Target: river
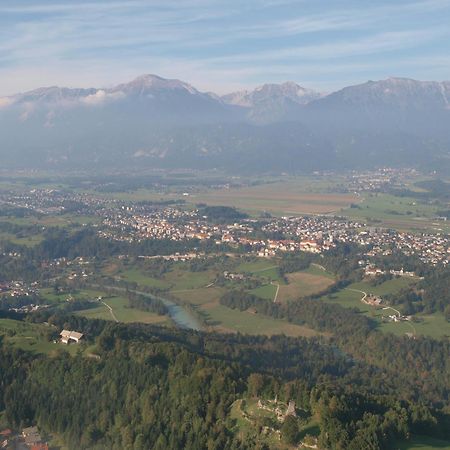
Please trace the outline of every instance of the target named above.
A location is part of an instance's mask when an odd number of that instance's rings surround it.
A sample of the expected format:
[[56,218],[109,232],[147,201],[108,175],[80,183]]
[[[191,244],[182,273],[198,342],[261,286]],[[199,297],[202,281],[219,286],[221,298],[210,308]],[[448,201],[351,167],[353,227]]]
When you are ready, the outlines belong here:
[[167,306],[169,315],[174,322],[178,327],[186,329],[199,330],[202,328],[200,323],[195,316],[188,311],[186,309],[170,300],[159,297],[158,298]]
[[[202,329],[202,326],[199,320],[191,313],[182,306],[177,304],[171,300],[158,296],[141,291],[133,290],[129,291],[141,295],[156,298],[162,301],[168,310],[168,314],[178,328],[195,330],[197,331]],[[122,291],[126,291],[126,289],[121,287],[113,286],[103,286],[109,289]],[[96,285],[92,285],[96,287],[100,287],[102,286]]]

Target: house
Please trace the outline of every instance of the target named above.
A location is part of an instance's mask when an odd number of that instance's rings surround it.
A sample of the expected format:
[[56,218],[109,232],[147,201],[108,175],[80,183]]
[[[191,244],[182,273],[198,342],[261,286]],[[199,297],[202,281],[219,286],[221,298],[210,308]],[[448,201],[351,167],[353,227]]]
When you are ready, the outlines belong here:
[[5,429],[0,432],[0,448],[7,448],[10,442],[9,443],[9,438],[10,440],[12,434],[12,430],[10,429]]
[[83,334],[75,331],[63,330],[60,334],[61,338],[61,342],[65,344],[69,344],[70,341],[73,341],[77,343],[83,338]]
[[40,443],[38,444],[32,445],[30,448],[30,450],[49,450],[48,444],[44,443]]
[[31,448],[42,443],[42,440],[37,427],[33,425],[33,427],[24,428],[22,431],[22,435],[24,439],[24,441],[27,446]]

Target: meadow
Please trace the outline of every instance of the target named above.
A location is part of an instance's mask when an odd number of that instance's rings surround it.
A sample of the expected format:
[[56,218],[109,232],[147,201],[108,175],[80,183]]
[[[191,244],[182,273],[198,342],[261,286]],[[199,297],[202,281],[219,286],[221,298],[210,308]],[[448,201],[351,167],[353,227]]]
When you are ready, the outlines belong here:
[[[88,318],[94,319],[113,320],[117,319],[118,322],[129,323],[137,322],[151,324],[161,324],[168,325],[171,323],[169,317],[128,307],[128,300],[119,296],[111,296],[103,300],[104,303],[99,302],[95,307],[84,310],[77,311],[75,314]],[[112,313],[108,307],[108,306],[112,309]]]
[[433,232],[443,231],[450,232],[450,225],[445,221],[437,219],[438,210],[443,207],[422,202],[416,199],[409,197],[399,197],[382,193],[365,193],[357,207],[343,209],[340,213],[348,218],[362,220],[371,225],[381,226],[394,228],[401,231],[422,231],[427,230]]
[[397,448],[400,450],[437,450],[435,449],[444,450],[450,450],[450,442],[438,439],[432,438],[427,436],[413,435],[409,441],[405,441],[397,443]]
[[57,335],[59,330],[54,329],[51,325],[45,324],[36,324],[10,319],[1,318],[0,321],[0,335],[4,336],[7,342],[20,349],[39,354],[54,354],[60,351],[67,351],[72,354],[76,354],[82,347],[78,345],[63,345],[59,343],[54,343],[52,339],[49,339],[49,335],[56,332]]
[[369,317],[377,321],[380,330],[398,335],[412,334],[417,336],[424,335],[435,338],[440,338],[444,336],[450,336],[450,324],[441,313],[437,313],[429,315],[417,314],[415,317],[416,321],[395,322],[383,320],[383,318],[396,313],[393,309],[384,309],[380,307],[371,306],[362,302],[363,292],[383,297],[383,295],[396,292],[416,281],[410,278],[396,278],[387,281],[377,286],[373,286],[369,283],[365,281],[351,284],[346,288],[332,294],[321,297],[321,300],[333,303],[337,303],[345,307],[352,308],[356,308]]
[[[311,336],[318,333],[307,327],[297,326],[286,321],[231,309],[220,304],[220,298],[228,289],[242,289],[245,284],[231,280],[222,285],[216,285],[217,277],[222,274],[225,267],[215,264],[206,270],[191,272],[189,263],[174,263],[169,271],[157,278],[146,273],[145,266],[133,264],[108,263],[103,267],[107,274],[136,284],[138,288],[146,287],[160,290],[159,296],[174,299],[181,304],[185,303],[191,305],[210,329],[220,331],[270,335],[283,333],[292,336]],[[247,291],[263,299],[273,301],[278,287],[279,302],[321,291],[333,282],[333,276],[314,266],[302,272],[290,274],[287,282],[281,277],[278,268],[279,260],[277,259],[244,258],[233,258],[226,263],[228,269],[260,281],[261,285]],[[98,308],[80,312],[87,317],[108,318],[108,311]],[[118,310],[117,319],[128,322],[129,318],[120,319],[121,310],[120,305],[112,306],[114,311]],[[126,310],[129,316],[131,310]]]

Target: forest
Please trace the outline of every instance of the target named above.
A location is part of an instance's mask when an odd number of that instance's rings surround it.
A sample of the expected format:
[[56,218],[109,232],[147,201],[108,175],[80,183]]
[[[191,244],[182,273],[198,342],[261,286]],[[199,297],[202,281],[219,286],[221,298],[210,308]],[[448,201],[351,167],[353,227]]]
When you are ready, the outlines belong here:
[[[398,441],[408,439],[411,433],[429,434],[435,437],[449,438],[448,402],[444,405],[440,400],[448,398],[447,385],[448,367],[443,367],[449,349],[429,342],[421,342],[409,349],[404,363],[411,357],[421,360],[425,350],[431,359],[427,379],[434,380],[440,395],[418,396],[417,379],[409,374],[411,370],[408,364],[397,366],[393,371],[387,358],[377,365],[355,358],[349,358],[350,353],[338,352],[322,339],[295,339],[282,336],[273,337],[211,334],[171,329],[141,324],[126,325],[88,319],[60,313],[52,316],[35,316],[33,320],[45,320],[54,325],[82,330],[95,345],[98,358],[87,358],[81,354],[73,357],[62,351],[52,357],[43,356],[37,357],[2,345],[0,363],[3,376],[0,388],[0,408],[5,408],[8,421],[18,427],[36,423],[44,430],[61,435],[70,449],[162,449],[171,448],[204,449],[220,448],[237,449],[269,448],[259,436],[257,423],[255,433],[234,433],[236,424],[229,412],[235,400],[256,398],[294,400],[303,414],[282,426],[282,442],[288,447],[299,442],[303,420],[313,416],[318,420],[320,432],[317,438],[320,448],[341,449],[377,449],[394,448]],[[406,351],[406,343],[391,341],[384,344],[397,346],[393,351]],[[358,343],[356,338],[347,348]]]

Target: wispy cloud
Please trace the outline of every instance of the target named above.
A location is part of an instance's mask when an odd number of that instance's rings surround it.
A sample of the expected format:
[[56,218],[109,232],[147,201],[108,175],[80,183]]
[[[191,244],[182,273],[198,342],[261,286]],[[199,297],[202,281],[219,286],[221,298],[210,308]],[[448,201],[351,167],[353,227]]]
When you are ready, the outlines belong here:
[[394,3],[383,0],[377,2],[345,0],[336,3],[323,0],[314,2],[294,0],[179,0],[175,1],[159,0],[74,1],[64,0],[3,0],[0,4],[0,96],[43,84],[102,85],[123,81],[125,76],[147,72],[159,73],[163,76],[178,77],[198,84],[200,88],[226,90],[241,85],[251,85],[265,81],[280,81],[285,77],[303,79],[305,74],[325,85],[328,72],[328,86],[334,86],[345,79],[353,80],[355,71],[362,77],[371,78],[378,74],[408,71],[409,76],[423,75],[424,69],[419,63],[420,58],[436,58],[428,68],[430,78],[450,76],[445,74],[445,58],[450,56],[450,0],[400,0]]

